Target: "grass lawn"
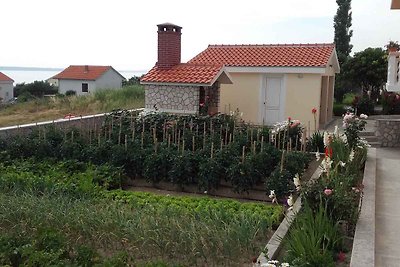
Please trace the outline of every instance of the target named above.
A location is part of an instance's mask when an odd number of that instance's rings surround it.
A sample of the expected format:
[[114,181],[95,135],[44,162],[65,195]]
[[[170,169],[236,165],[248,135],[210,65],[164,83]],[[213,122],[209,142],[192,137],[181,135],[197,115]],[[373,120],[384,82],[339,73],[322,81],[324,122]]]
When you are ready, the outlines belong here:
[[85,96],[56,97],[52,98],[45,98],[33,100],[8,106],[4,108],[0,109],[0,127],[50,120],[59,119],[70,113],[76,116],[94,114],[98,113],[109,112],[115,109],[131,109],[144,107],[144,88],[140,85],[131,85],[118,90],[101,90]]

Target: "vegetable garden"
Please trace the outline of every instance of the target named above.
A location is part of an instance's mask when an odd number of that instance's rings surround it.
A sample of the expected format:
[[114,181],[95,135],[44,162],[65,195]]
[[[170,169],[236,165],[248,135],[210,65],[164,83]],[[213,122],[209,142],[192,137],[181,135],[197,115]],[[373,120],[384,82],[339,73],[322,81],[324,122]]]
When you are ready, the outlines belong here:
[[[299,122],[289,119],[272,129],[264,126],[254,126],[241,121],[238,114],[199,117],[190,115],[180,116],[162,113],[137,114],[126,111],[118,111],[109,115],[101,125],[83,125],[75,128],[39,127],[28,136],[19,135],[0,140],[0,204],[0,263],[4,265],[19,266],[67,265],[72,266],[124,266],[128,265],[143,266],[196,265],[240,266],[247,263],[262,250],[272,231],[283,219],[284,206],[215,199],[208,197],[171,197],[123,190],[130,180],[144,180],[154,186],[162,182],[177,186],[182,190],[189,186],[196,186],[199,192],[211,192],[228,183],[233,191],[245,195],[253,188],[263,188],[266,196],[272,190],[269,201],[284,203],[285,198],[299,193],[299,180],[313,156],[308,151],[324,150],[323,138],[319,132],[308,138]],[[310,201],[310,207],[315,211],[322,198],[318,193],[322,187],[330,187],[333,180],[325,179],[323,183],[316,183],[306,190],[305,197],[316,201]],[[340,213],[344,203],[338,202],[343,197],[338,197],[337,204],[327,203],[337,209],[338,219],[354,219],[354,212]],[[334,155],[344,161],[350,147],[333,143]],[[357,135],[349,135],[349,141],[357,143]],[[351,178],[345,186],[353,185],[359,180]],[[343,171],[342,167],[335,166],[336,170]],[[354,200],[350,195],[346,200]]]

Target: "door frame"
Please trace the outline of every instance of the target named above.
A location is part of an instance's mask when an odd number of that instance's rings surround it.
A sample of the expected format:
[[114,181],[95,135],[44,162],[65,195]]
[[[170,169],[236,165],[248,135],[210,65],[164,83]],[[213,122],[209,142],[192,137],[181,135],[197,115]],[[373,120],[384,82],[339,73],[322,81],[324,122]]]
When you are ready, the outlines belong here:
[[285,116],[286,93],[287,75],[282,73],[278,74],[271,73],[268,73],[260,75],[260,79],[259,102],[259,109],[258,120],[260,125],[267,125],[266,122],[266,105],[264,102],[265,96],[266,98],[267,83],[267,79],[270,78],[280,78],[281,80],[281,92],[279,110],[279,121],[283,121]]

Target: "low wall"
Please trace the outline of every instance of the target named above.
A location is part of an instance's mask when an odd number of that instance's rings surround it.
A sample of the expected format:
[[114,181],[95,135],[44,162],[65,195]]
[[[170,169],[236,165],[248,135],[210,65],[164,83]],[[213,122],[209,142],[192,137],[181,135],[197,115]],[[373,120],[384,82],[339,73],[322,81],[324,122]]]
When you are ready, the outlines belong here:
[[[61,119],[50,121],[26,124],[6,127],[0,127],[0,138],[4,138],[11,137],[17,135],[28,135],[34,130],[41,127],[54,126],[60,129],[66,129],[70,128],[85,129],[89,127],[91,129],[100,128],[104,122],[105,116],[111,113],[103,113],[99,114],[92,115],[75,117],[66,119]],[[134,111],[140,111],[144,109],[135,109]]]
[[354,237],[350,267],[375,267],[375,209],[376,187],[376,148],[369,148],[364,170],[363,185],[364,185],[361,209]]
[[386,118],[382,118],[376,119],[376,124],[377,130],[376,134],[380,142],[382,147],[400,147],[400,116],[392,116],[394,117]]

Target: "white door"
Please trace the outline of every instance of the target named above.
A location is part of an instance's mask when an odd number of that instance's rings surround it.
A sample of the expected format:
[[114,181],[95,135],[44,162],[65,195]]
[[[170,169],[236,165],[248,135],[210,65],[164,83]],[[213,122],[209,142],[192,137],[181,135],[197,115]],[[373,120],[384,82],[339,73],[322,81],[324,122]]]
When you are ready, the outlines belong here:
[[282,99],[283,101],[282,88],[282,78],[278,77],[267,77],[266,82],[265,92],[264,97],[265,95],[264,103],[265,109],[264,120],[267,125],[272,125],[278,122],[283,120]]

